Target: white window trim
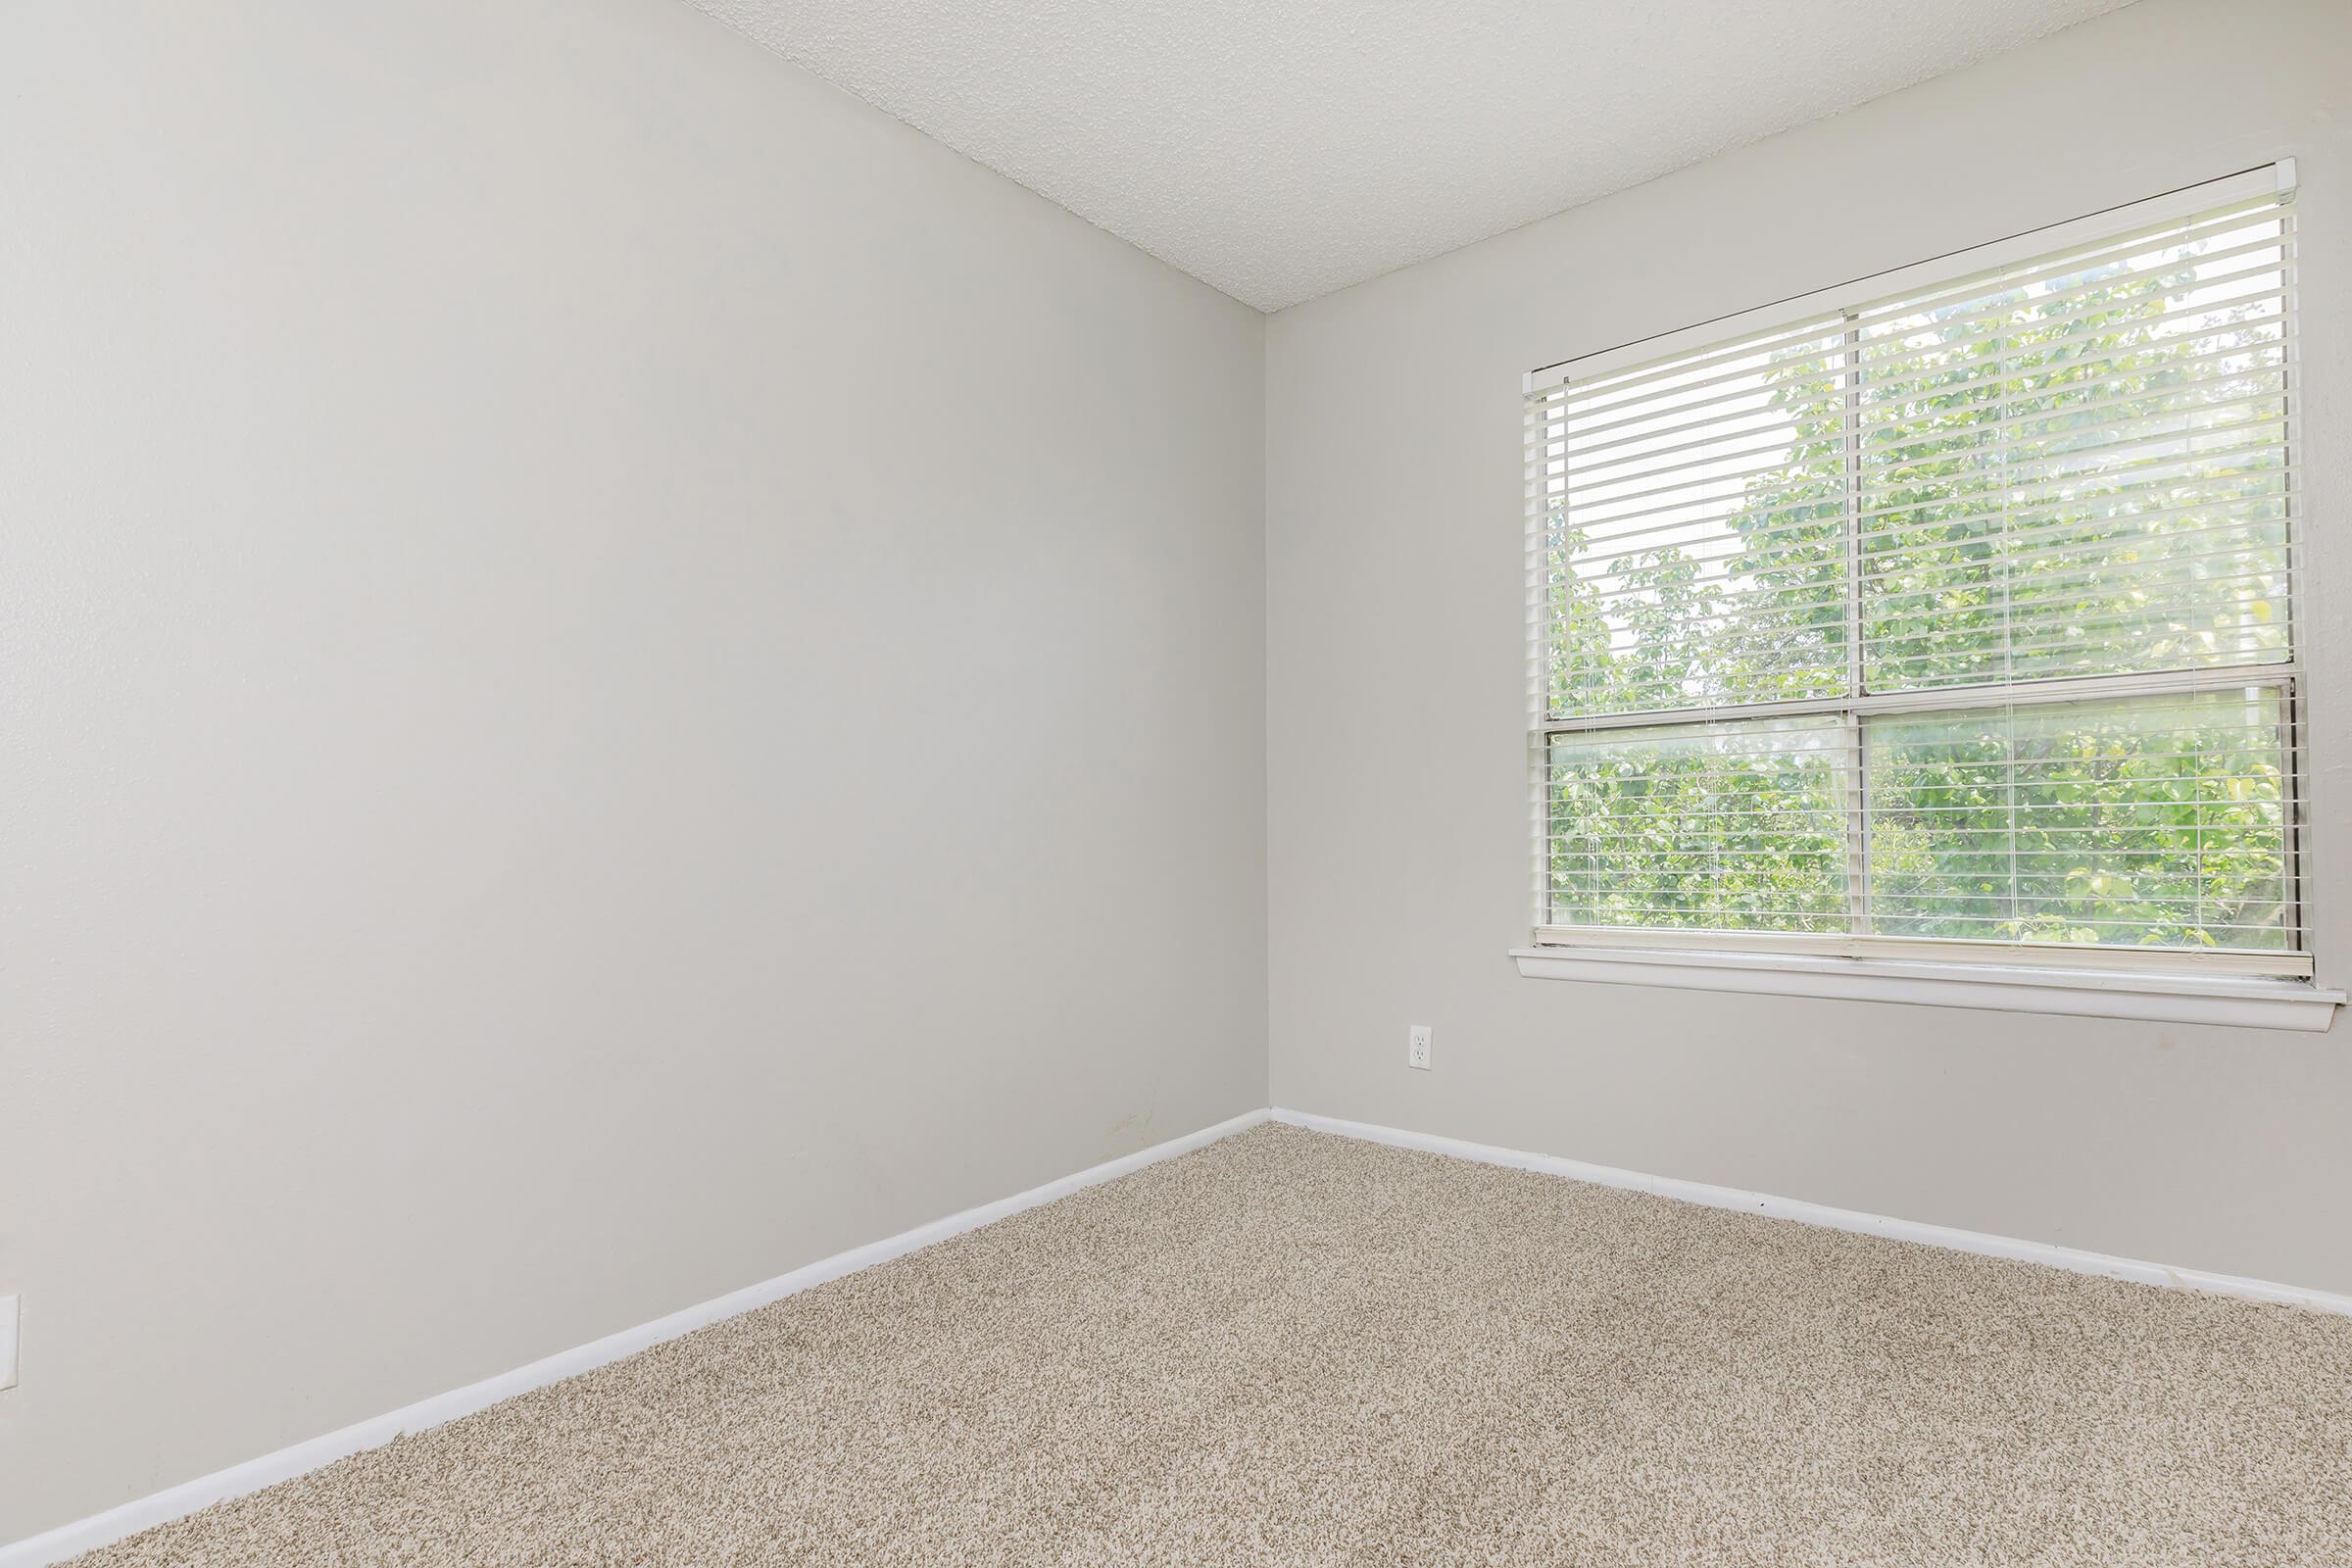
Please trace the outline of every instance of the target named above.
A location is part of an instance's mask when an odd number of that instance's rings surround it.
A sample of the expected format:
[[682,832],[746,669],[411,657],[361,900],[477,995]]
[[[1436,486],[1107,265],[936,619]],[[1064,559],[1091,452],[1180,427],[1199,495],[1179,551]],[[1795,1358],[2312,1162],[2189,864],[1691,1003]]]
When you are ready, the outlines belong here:
[[[1706,991],[1883,1001],[2010,1011],[2311,1031],[2327,1031],[2347,994],[2312,983],[2310,955],[2165,955],[2143,966],[2127,950],[2071,950],[2044,964],[2029,963],[2016,944],[1909,942],[1888,938],[1805,940],[1776,934],[1615,930],[1539,926],[1533,936],[1544,946],[1510,950],[1522,976]],[[1953,257],[1944,257],[1547,366],[1524,376],[1524,391],[1592,376],[1815,314],[1841,314],[1859,285],[1886,292],[1947,280]],[[2295,161],[2286,160],[1953,254],[1983,266],[2000,265],[2144,221],[2272,190],[2290,202],[2297,182]],[[1985,690],[1983,701],[2011,703],[2167,686],[2278,684],[2301,706],[2300,662],[2147,677],[2130,675]],[[1555,721],[1541,710],[1541,612],[1532,598],[1529,607],[1536,750],[1554,733],[1704,719],[1706,711],[1594,715]],[[1973,705],[1980,693],[1945,691],[1752,706],[1738,711],[1743,718]],[[1542,833],[1539,760],[1538,834]]]
[[2022,963],[1929,961],[1775,953],[1629,948],[1544,947],[1512,950],[1520,974],[1532,978],[1653,986],[1684,990],[1862,1000],[2005,1011],[2325,1032],[2346,994],[2288,979],[2068,968],[2041,968]]
[[1534,945],[1548,952],[1563,949],[1701,951],[1774,956],[1796,956],[1949,965],[1956,963],[2009,969],[2149,973],[2190,978],[2312,979],[2315,965],[2307,952],[2202,950],[2123,945],[2100,948],[1962,939],[1748,931],[1715,931],[1690,928],[1538,925]]

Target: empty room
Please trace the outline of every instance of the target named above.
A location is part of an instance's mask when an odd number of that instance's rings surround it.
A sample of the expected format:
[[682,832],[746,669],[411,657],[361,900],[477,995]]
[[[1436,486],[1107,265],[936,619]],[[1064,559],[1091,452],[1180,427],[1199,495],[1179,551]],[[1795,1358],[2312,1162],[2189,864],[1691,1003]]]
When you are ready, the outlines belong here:
[[0,0],[0,1568],[1163,1565],[1167,1568],[2352,1568],[2352,24],[2347,0]]

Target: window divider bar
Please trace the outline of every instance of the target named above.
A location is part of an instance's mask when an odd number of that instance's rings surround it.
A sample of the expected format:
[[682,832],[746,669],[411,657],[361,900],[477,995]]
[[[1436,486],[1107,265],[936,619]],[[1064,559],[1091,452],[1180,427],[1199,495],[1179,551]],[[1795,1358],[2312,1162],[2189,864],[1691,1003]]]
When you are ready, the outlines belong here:
[[1656,710],[1544,719],[1538,729],[1542,735],[1558,735],[1616,729],[1673,727],[1791,717],[1925,712],[2011,706],[2024,707],[2115,698],[2296,685],[2303,671],[2298,662],[2278,662],[2100,676],[2061,677],[2015,683],[1993,682],[1848,696],[1839,695],[1723,707]]
[[[1861,506],[1863,485],[1860,365],[1863,331],[1856,312],[1844,312],[1844,350],[1839,370],[1844,404],[1841,445],[1843,450],[1844,587],[1846,658],[1846,695],[1850,701],[1866,690],[1865,665]],[[1850,929],[1857,938],[1871,934],[1870,814],[1866,795],[1867,741],[1864,717],[1849,705],[1844,713],[1846,746],[1845,827],[1848,871],[1846,893]]]

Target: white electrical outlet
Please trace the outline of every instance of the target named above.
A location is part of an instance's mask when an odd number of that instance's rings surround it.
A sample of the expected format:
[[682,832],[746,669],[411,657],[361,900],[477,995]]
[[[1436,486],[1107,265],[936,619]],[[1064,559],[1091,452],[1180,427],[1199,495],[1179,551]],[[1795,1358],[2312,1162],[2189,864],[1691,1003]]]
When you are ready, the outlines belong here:
[[1416,1025],[1410,1026],[1407,1054],[1407,1065],[1412,1068],[1426,1070],[1431,1068],[1432,1030],[1429,1025]]
[[12,1389],[18,1383],[20,1300],[18,1295],[0,1297],[0,1390]]

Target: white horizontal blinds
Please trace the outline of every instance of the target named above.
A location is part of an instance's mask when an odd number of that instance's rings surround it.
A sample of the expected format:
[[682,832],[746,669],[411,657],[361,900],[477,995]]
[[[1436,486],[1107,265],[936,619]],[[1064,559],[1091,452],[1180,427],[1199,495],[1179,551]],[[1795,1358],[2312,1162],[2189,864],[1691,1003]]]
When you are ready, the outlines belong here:
[[1711,930],[1844,931],[1847,927],[1845,794],[1853,758],[1838,720],[1806,718],[1558,734],[1551,738],[1548,851],[1553,922]]
[[1528,398],[1529,495],[1538,649],[1541,925],[1548,932],[1718,932],[1831,951],[2036,949],[2055,958],[2210,955],[2221,966],[2308,973],[2298,928],[2293,664],[2292,219],[2275,195],[2176,217],[1870,304],[1838,309],[1671,359],[1545,385]]
[[1858,485],[1865,681],[1869,691],[2283,662],[2291,650],[2288,530],[2291,218],[2274,202],[2197,218],[1929,296],[1878,307],[1857,318]]
[[1818,323],[1538,397],[1545,461],[1541,480],[1548,523],[1545,553],[1551,599],[1550,710],[1553,713],[1642,712],[1838,694],[1845,688],[1843,637],[1846,563],[1843,417],[1848,351],[1843,323]]
[[1881,715],[1865,720],[1871,930],[1887,935],[2094,946],[2115,944],[2284,951],[2297,946],[2292,870],[2291,719],[2285,687],[2261,686],[2134,698]]

